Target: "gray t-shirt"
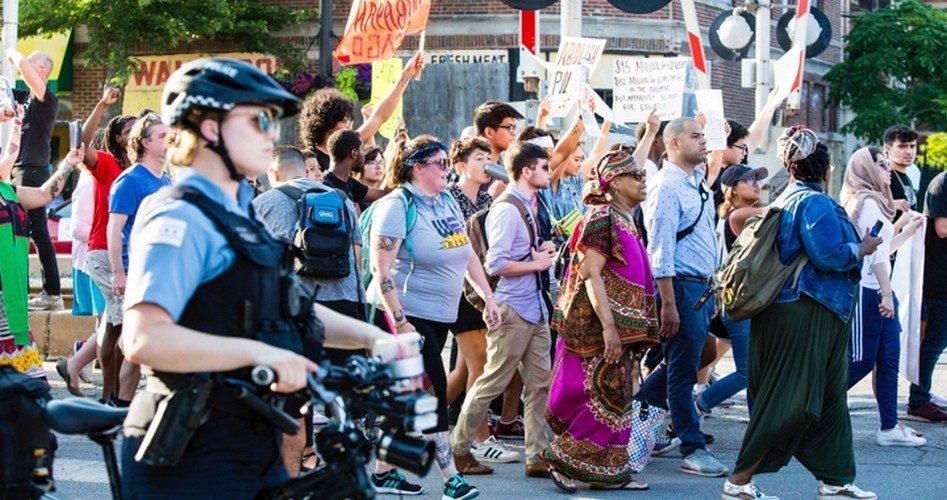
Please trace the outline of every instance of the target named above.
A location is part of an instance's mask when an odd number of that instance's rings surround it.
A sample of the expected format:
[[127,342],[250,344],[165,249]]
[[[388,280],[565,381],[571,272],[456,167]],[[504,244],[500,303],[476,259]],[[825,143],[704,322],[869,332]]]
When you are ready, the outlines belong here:
[[[462,293],[465,270],[473,251],[466,233],[463,215],[453,198],[439,194],[433,197],[426,197],[415,191],[417,214],[416,223],[408,237],[412,245],[414,258],[413,264],[403,241],[394,266],[394,279],[402,307],[406,315],[444,323],[453,323],[456,319],[458,302]],[[371,231],[380,235],[404,240],[406,233],[406,207],[397,192],[392,192],[376,202]],[[377,296],[371,296],[377,305],[381,303]],[[370,291],[376,287],[374,282],[370,287]]]
[[[254,198],[252,205],[257,217],[274,236],[286,243],[292,243],[298,219],[297,202],[276,189],[271,189]],[[347,277],[336,279],[322,279],[302,277],[302,282],[308,292],[316,291],[315,301],[337,301],[341,300],[364,303],[365,295],[358,278],[354,248],[350,250],[350,272]],[[344,197],[352,229],[352,240],[355,245],[362,245],[361,235],[358,229],[358,218],[353,202],[340,193]],[[286,183],[290,186],[305,190],[321,185],[317,182],[304,178],[299,178]]]

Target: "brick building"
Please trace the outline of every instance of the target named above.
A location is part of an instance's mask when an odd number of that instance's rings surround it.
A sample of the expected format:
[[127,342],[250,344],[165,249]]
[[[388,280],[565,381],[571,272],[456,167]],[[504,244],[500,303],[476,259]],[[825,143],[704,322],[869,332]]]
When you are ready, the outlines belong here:
[[[518,53],[518,13],[498,0],[433,0],[426,40],[426,49],[440,55],[437,61],[458,66],[470,66],[478,63],[458,63],[453,53],[474,53],[499,54],[490,64],[502,66],[492,69],[488,79],[492,87],[486,90],[489,97],[502,100],[520,100],[526,97],[515,82]],[[582,4],[582,36],[607,39],[604,65],[609,64],[607,57],[621,55],[689,55],[689,50],[680,2],[675,0],[657,12],[645,15],[624,13],[605,0],[584,0]],[[807,61],[800,106],[797,112],[779,113],[774,124],[804,122],[831,141],[835,155],[847,155],[856,145],[853,140],[836,133],[846,118],[845,112],[825,106],[828,88],[821,77],[844,56],[842,38],[849,25],[848,17],[864,10],[886,5],[886,0],[813,0],[813,5],[824,11],[832,26],[831,44],[819,57]],[[748,125],[754,116],[754,88],[741,88],[741,63],[720,59],[709,48],[707,31],[712,20],[723,11],[744,4],[744,0],[695,0],[702,29],[712,86],[723,90],[725,114]],[[422,107],[442,90],[450,94],[450,88],[437,87],[445,81],[456,83],[456,78],[431,82],[439,76],[460,74],[432,71],[425,84],[412,84],[406,95],[406,120],[412,133],[431,131],[443,136],[455,136],[463,125],[470,123],[470,114],[476,102],[446,108],[449,116],[426,122],[431,113]],[[87,116],[100,95],[101,84],[106,78],[104,70],[75,64],[72,95],[66,94],[64,110],[79,118]],[[547,56],[558,47],[560,15],[558,2],[540,12],[540,46]],[[312,22],[279,34],[299,46],[309,48],[314,68],[318,57],[318,15]],[[222,41],[207,41],[182,47],[176,53],[229,53],[234,51],[234,44]],[[772,60],[782,55],[775,36],[777,21],[796,0],[772,0]],[[343,31],[352,0],[335,0],[333,9],[334,35],[340,35]],[[311,0],[266,0],[272,3],[305,8],[318,7],[319,2]],[[76,30],[74,52],[77,57],[86,47],[81,30]],[[418,36],[410,36],[401,48],[406,51],[417,48]],[[594,87],[608,98],[610,82],[599,82]],[[415,102],[421,108],[412,116]],[[157,55],[141,50],[141,55]]]

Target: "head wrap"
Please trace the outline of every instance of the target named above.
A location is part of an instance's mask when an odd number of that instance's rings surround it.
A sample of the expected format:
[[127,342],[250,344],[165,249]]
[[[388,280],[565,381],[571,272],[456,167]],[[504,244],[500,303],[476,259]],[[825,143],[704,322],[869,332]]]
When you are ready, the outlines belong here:
[[584,189],[583,202],[589,205],[599,205],[607,202],[606,194],[611,181],[620,176],[635,172],[639,170],[631,153],[624,150],[618,150],[606,154],[598,164],[593,171],[593,178],[586,185]]
[[448,152],[447,146],[439,142],[434,142],[416,150],[407,157],[404,161],[401,168],[406,172],[412,168],[416,164],[421,162],[438,151]]
[[882,212],[889,221],[893,221],[896,211],[890,184],[891,177],[884,164],[886,160],[879,154],[876,162],[867,146],[856,151],[850,159],[844,175],[843,184],[840,200],[852,220],[857,222],[859,213],[866,199],[873,199],[878,205]]
[[806,128],[800,127],[791,127],[784,130],[784,131],[777,141],[778,146],[777,151],[778,158],[787,166],[804,159],[811,155],[815,151],[819,141],[815,133]]

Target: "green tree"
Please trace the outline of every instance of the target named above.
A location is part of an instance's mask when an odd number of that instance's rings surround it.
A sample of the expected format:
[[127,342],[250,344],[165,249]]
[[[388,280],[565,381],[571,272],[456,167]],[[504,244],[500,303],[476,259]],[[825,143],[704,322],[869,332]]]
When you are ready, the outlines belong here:
[[947,169],[947,133],[942,132],[938,132],[927,137],[924,144],[920,146],[920,152],[923,158],[922,164],[928,167],[942,169]]
[[828,101],[833,105],[843,105],[853,110],[856,116],[843,130],[874,142],[880,142],[884,130],[893,123],[915,124],[931,130],[947,130],[947,66],[943,57],[947,50],[947,11],[919,3],[915,0],[904,0],[894,8],[879,9],[862,14],[852,20],[852,29],[846,37],[845,58],[824,77],[831,85]]
[[124,84],[137,67],[133,52],[142,49],[160,53],[197,40],[232,40],[240,51],[267,53],[279,57],[288,67],[298,67],[305,62],[305,52],[273,37],[273,33],[285,27],[297,25],[312,17],[313,11],[272,5],[259,0],[22,0],[20,4],[20,36],[66,31],[84,24],[88,28],[89,46],[80,58],[88,63],[105,67],[114,84]]

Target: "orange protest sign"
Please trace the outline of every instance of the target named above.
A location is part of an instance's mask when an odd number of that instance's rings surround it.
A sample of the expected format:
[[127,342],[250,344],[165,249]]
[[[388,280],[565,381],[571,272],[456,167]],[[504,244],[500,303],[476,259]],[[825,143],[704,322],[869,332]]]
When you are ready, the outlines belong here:
[[406,35],[423,31],[426,27],[430,8],[430,0],[354,0],[343,36],[336,49],[335,56],[342,64],[360,64],[393,57]]

